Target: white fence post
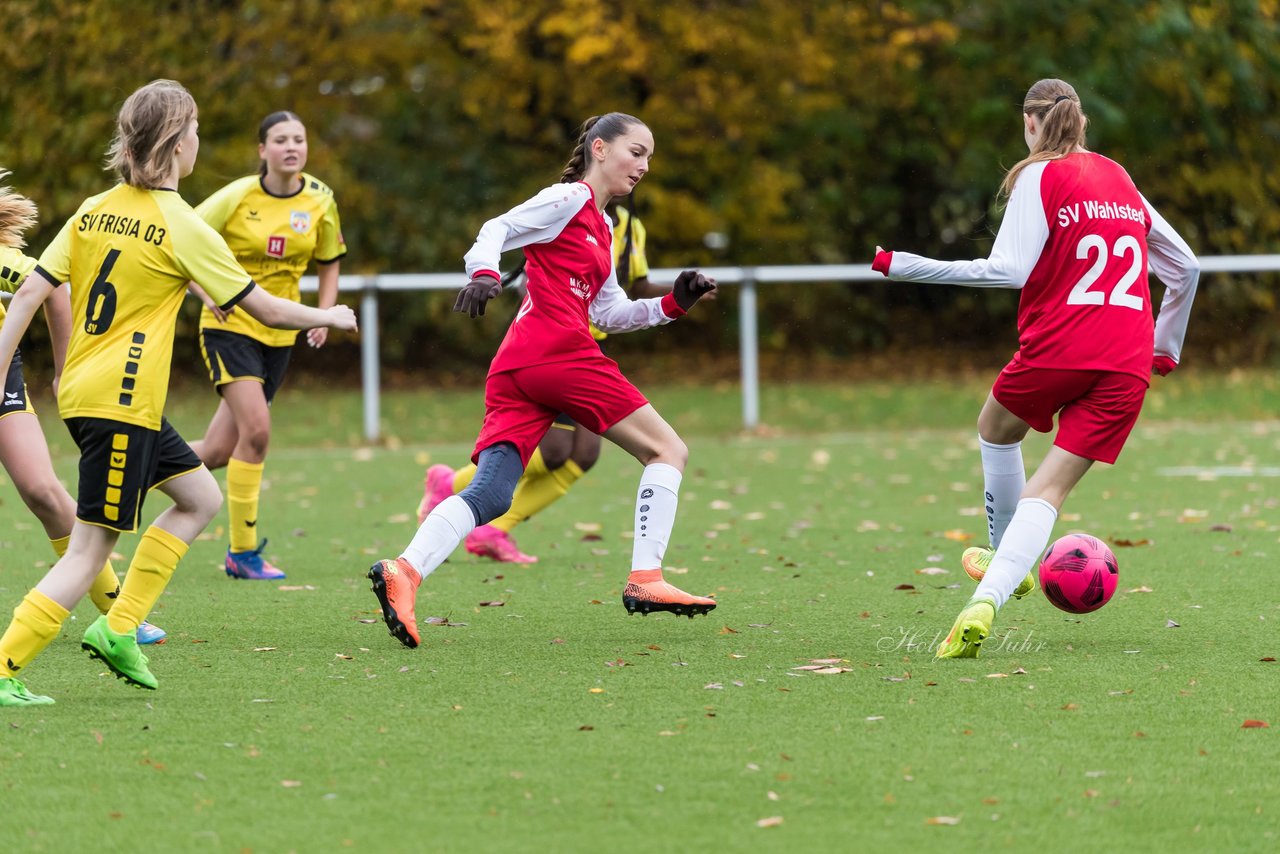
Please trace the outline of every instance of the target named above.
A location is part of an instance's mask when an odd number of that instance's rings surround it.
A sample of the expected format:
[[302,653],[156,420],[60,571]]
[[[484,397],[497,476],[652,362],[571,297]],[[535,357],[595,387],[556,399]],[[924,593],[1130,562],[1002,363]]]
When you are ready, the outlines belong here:
[[758,427],[760,414],[759,395],[757,301],[757,286],[754,271],[749,268],[744,270],[740,286],[739,305],[740,337],[740,363],[742,395],[743,428],[749,430]]
[[376,276],[364,276],[363,280],[360,317],[361,360],[364,435],[366,442],[377,442],[380,437],[380,349],[378,317],[378,282]]

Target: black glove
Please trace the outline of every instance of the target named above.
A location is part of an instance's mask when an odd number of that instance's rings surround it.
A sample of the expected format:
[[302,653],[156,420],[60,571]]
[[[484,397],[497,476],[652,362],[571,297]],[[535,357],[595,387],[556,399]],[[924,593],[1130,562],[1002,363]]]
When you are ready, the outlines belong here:
[[685,270],[677,276],[672,291],[673,296],[677,304],[682,310],[687,311],[702,297],[716,290],[716,283],[714,279],[707,278],[695,270]]
[[491,276],[481,275],[472,279],[459,292],[454,307],[454,311],[467,313],[473,318],[484,315],[486,302],[490,299],[495,298],[502,290],[500,282]]

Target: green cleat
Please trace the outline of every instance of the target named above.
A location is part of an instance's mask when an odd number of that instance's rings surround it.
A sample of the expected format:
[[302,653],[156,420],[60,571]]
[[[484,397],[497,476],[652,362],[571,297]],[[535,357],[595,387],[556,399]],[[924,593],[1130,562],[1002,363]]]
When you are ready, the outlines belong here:
[[10,707],[44,705],[51,705],[55,702],[51,697],[33,694],[25,686],[21,681],[12,677],[1,677],[0,682],[0,707]]
[[158,681],[148,668],[148,658],[141,651],[134,633],[123,634],[115,632],[109,627],[106,615],[101,615],[87,630],[82,641],[82,648],[88,651],[92,657],[102,660],[116,676],[133,685],[154,690],[158,685]]
[[984,597],[977,599],[971,599],[958,616],[949,634],[936,651],[936,658],[977,658],[981,645],[990,633],[996,611],[994,600]]
[[[966,573],[975,581],[980,582],[988,569],[995,553],[994,549],[987,547],[969,547],[962,552],[961,563]],[[1014,598],[1020,599],[1033,592],[1036,586],[1034,571],[1029,571],[1024,579],[1013,592]]]

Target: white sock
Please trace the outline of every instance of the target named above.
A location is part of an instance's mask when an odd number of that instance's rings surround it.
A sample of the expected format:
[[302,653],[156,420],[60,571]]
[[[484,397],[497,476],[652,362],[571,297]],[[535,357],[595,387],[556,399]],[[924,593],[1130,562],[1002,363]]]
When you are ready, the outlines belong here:
[[682,478],[682,473],[671,465],[656,463],[644,467],[637,496],[633,548],[632,571],[660,569],[676,516],[679,489]]
[[1020,442],[1006,445],[990,443],[979,437],[979,441],[984,477],[984,505],[988,521],[990,546],[994,549],[999,547],[1006,528],[1013,516],[1026,482],[1025,471]]
[[476,518],[470,506],[459,496],[453,495],[440,502],[422,523],[409,545],[401,556],[413,566],[424,579],[438,567],[476,526]]
[[974,598],[986,596],[994,599],[997,610],[1004,604],[1034,565],[1048,544],[1058,512],[1050,503],[1038,498],[1029,498],[1020,501],[988,569],[974,594]]

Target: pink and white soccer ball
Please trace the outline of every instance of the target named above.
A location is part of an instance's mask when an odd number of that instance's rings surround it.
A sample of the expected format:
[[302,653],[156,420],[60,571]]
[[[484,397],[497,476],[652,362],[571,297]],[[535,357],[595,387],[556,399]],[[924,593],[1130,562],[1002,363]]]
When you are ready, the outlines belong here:
[[1112,550],[1098,538],[1085,534],[1070,534],[1056,540],[1046,552],[1039,568],[1039,581],[1045,595],[1054,606],[1066,612],[1080,614],[1092,612],[1106,604],[1115,592],[1118,581],[1118,564]]

